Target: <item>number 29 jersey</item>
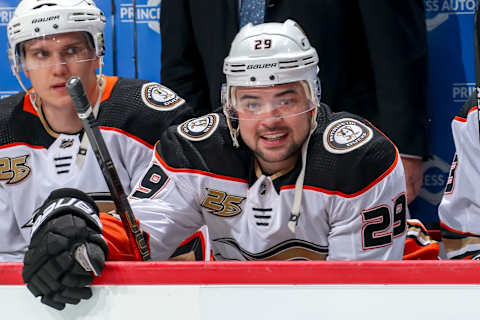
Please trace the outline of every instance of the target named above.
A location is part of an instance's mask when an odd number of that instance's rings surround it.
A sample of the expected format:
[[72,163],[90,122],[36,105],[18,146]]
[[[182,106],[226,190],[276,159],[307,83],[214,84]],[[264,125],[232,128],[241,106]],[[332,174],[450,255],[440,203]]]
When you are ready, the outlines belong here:
[[309,143],[301,208],[294,231],[289,228],[296,180],[301,169],[300,160],[293,169],[270,176],[263,174],[251,151],[242,143],[239,149],[233,147],[225,117],[221,114],[212,114],[189,120],[177,127],[170,128],[157,143],[151,166],[130,196],[133,211],[141,223],[142,229],[150,234],[150,246],[153,259],[165,261],[181,240],[203,225],[207,226],[214,260],[371,260],[402,259],[406,230],[406,213],[405,177],[397,149],[385,136],[360,117],[346,113],[331,113],[326,105],[319,108],[317,121],[318,125]]

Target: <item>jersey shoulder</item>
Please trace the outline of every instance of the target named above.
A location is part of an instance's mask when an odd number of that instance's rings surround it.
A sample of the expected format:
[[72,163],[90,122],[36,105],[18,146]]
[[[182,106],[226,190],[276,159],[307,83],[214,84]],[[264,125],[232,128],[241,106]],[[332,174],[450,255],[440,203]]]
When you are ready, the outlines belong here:
[[[347,113],[331,113],[327,107],[321,107],[318,114],[318,126],[311,138],[308,151],[305,185],[345,194],[354,194],[379,180],[395,167],[398,160],[397,150],[390,140],[365,120],[355,115]],[[223,114],[212,113],[201,117],[188,120],[178,126],[170,127],[162,136],[156,147],[156,157],[169,169],[173,171],[183,170],[195,172],[200,171],[212,174],[248,180],[250,171],[253,165],[253,155],[243,143],[239,148],[233,147],[227,122]]]
[[478,104],[476,90],[470,95],[470,97],[469,98],[460,109],[457,113],[455,118],[458,120],[464,119],[466,120],[470,112],[477,110]]
[[25,144],[39,146],[48,146],[52,141],[52,139],[44,130],[40,120],[29,99],[23,91],[5,98],[0,100],[0,146],[4,146],[12,144]]
[[105,126],[119,129],[143,140],[152,145],[156,142],[162,132],[166,130],[169,126],[180,123],[191,117],[193,113],[192,109],[186,104],[184,100],[173,91],[166,87],[158,83],[138,79],[106,77],[107,81],[106,90],[109,90],[109,96],[101,104],[98,120],[100,126]]
[[195,172],[199,171],[211,174],[242,179],[246,179],[248,172],[248,166],[251,160],[248,150],[243,145],[239,148],[233,147],[227,123],[224,115],[220,113],[212,113],[201,117],[190,119],[177,126],[170,127],[162,136],[156,146],[156,157],[166,166],[172,170],[189,170]]
[[364,119],[356,115],[346,112],[332,113],[326,108],[320,108],[317,128],[312,136],[309,146],[305,184],[332,192],[350,195],[355,194],[374,184],[380,180],[396,167],[399,157],[397,150],[393,143],[381,132]]

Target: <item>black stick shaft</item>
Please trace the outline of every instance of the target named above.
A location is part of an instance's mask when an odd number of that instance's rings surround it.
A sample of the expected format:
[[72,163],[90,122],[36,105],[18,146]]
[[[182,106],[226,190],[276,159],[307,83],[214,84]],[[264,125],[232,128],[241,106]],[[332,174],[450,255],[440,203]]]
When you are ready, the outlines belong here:
[[98,127],[98,125],[87,97],[79,77],[72,77],[67,81],[66,86],[69,93],[73,101],[79,117],[82,121],[83,125],[91,146],[94,152],[114,201],[117,211],[128,234],[133,237],[138,250],[143,260],[150,260],[150,254],[145,240],[136,220],[128,201],[117,172],[103,138]]

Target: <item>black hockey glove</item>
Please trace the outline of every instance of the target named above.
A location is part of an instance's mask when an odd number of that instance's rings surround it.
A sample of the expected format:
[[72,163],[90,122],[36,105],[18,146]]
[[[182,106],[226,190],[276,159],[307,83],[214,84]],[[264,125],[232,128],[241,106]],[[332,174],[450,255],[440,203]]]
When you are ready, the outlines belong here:
[[103,269],[108,252],[108,247],[102,235],[101,225],[98,215],[98,208],[92,198],[79,190],[66,188],[53,191],[41,207],[35,212],[30,245],[24,259],[23,278],[28,288],[35,297],[41,296],[41,302],[58,310],[64,309],[66,303],[77,304],[82,299],[89,299],[92,294],[91,288],[87,287],[93,280],[95,275],[99,275]]

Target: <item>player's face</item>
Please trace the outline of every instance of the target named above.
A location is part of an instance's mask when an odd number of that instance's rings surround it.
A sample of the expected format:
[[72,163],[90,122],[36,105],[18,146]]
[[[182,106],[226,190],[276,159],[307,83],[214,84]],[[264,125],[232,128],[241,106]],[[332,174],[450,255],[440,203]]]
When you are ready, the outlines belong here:
[[299,82],[291,83],[267,87],[237,87],[236,92],[236,100],[238,104],[252,105],[251,109],[259,107],[266,108],[257,119],[239,114],[238,118],[240,133],[243,141],[255,154],[257,159],[265,172],[270,174],[294,166],[302,145],[309,133],[311,120],[311,112],[295,112],[290,115],[285,114],[286,110],[283,106],[290,104],[289,110],[303,109],[308,110],[309,103],[303,87]]
[[42,101],[42,106],[58,108],[73,107],[73,103],[69,95],[65,85],[67,80],[72,76],[76,76],[80,77],[88,97],[93,97],[96,89],[96,69],[98,66],[98,60],[95,55],[95,50],[92,48],[83,32],[71,32],[27,41],[24,45],[24,56],[22,64],[25,71],[25,75],[29,78],[35,91]]

